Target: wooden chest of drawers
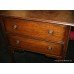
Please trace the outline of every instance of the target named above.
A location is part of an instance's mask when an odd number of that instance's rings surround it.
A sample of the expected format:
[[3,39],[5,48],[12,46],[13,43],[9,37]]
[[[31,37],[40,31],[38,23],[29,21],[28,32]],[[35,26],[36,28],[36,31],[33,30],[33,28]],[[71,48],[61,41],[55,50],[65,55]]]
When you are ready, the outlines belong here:
[[43,54],[50,57],[54,57],[58,59],[64,59],[66,54],[68,41],[69,36],[70,26],[68,26],[61,24],[54,23],[46,21],[38,20],[39,19],[35,20],[37,19],[30,19],[26,18],[26,19],[17,18],[9,16],[7,17],[8,16],[3,16],[3,20],[6,36],[8,41],[8,45],[10,46],[13,51],[18,50],[24,50],[38,53]]

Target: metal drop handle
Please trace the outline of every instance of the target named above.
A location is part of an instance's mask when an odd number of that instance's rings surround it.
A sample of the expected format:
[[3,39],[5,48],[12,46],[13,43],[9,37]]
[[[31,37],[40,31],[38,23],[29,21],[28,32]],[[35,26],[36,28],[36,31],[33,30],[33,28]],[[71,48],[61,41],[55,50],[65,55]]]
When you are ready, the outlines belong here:
[[49,30],[48,32],[49,34],[53,34],[55,32],[53,30]]
[[51,50],[52,50],[52,47],[49,46],[48,49]]
[[21,42],[18,40],[16,40],[16,44],[19,44]]
[[13,29],[17,29],[17,25],[15,25],[14,24]]

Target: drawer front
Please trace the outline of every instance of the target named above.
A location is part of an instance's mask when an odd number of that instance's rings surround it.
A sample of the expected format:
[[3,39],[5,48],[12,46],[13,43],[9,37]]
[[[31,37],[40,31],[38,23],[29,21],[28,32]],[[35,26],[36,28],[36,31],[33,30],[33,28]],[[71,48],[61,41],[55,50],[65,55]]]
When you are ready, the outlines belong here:
[[57,56],[61,56],[62,51],[61,53],[62,49],[62,45],[58,44],[50,43],[44,41],[40,41],[31,39],[29,39],[22,37],[9,35],[8,37],[10,45],[11,46],[18,49],[19,47],[21,50],[25,50],[35,52],[46,54],[54,55]]
[[29,36],[36,38],[43,39],[49,41],[56,42],[63,41],[65,33],[65,28],[67,27],[57,25],[55,24],[46,23],[40,22],[31,21],[23,20],[8,18],[5,19],[5,24],[6,30],[7,32],[16,33]]

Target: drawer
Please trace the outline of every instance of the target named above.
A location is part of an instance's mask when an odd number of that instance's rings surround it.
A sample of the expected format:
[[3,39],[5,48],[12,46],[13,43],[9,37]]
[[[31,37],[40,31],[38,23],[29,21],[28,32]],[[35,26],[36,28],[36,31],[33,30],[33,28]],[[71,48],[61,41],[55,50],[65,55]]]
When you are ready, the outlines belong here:
[[66,27],[62,25],[59,26],[59,25],[47,23],[41,22],[32,21],[26,20],[22,20],[10,18],[6,18],[5,21],[5,23],[6,31],[10,33],[17,33],[18,34],[30,36],[34,38],[37,38],[49,41],[55,42],[59,42],[63,41],[65,34]]
[[60,44],[49,43],[44,41],[40,41],[32,39],[21,37],[13,35],[9,35],[8,37],[10,45],[11,46],[18,49],[20,48],[22,50],[30,51],[39,53],[52,55],[55,56],[61,56],[62,50],[62,45]]

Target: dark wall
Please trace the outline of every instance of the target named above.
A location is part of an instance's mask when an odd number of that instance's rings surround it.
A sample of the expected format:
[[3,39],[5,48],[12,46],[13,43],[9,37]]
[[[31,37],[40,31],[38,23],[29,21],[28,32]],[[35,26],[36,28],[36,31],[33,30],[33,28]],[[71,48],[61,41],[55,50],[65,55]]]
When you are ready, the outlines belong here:
[[1,27],[2,23],[0,21],[0,62],[3,62],[1,63],[5,62],[9,62],[9,58],[8,51],[6,50],[8,50],[6,42],[4,38],[4,34],[2,30],[2,25]]

